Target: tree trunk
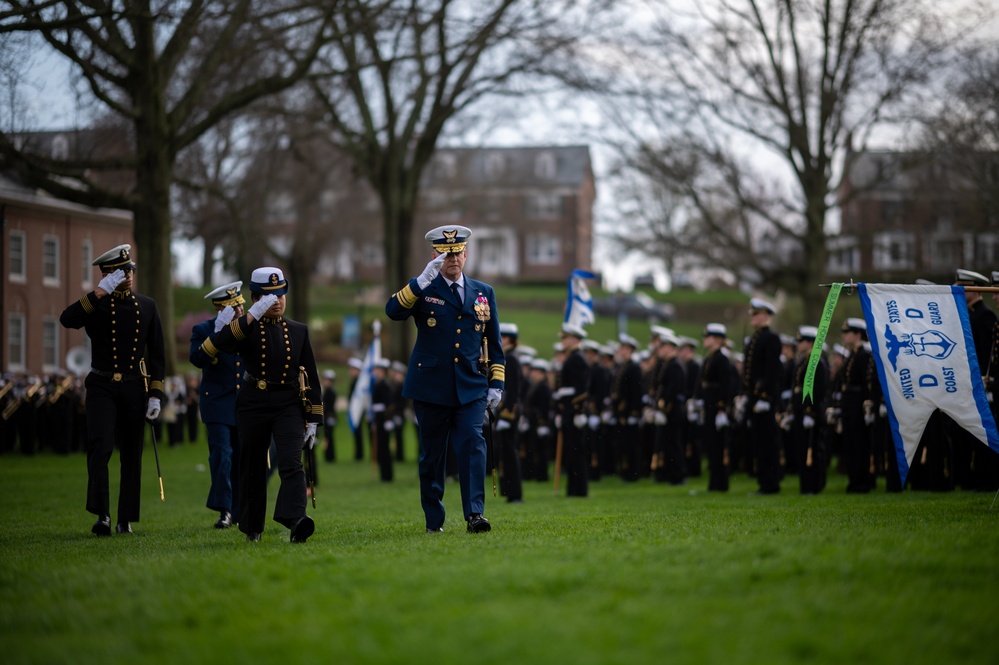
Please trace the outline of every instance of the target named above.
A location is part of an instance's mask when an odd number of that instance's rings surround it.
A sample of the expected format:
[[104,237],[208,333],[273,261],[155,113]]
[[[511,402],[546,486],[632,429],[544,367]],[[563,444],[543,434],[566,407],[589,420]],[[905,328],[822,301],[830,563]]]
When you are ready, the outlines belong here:
[[[413,208],[403,204],[397,200],[390,201],[391,194],[383,194],[384,225],[385,229],[384,246],[386,265],[386,288],[389,293],[393,293],[405,286],[415,274],[409,265],[409,243],[412,236],[413,222]],[[388,357],[400,360],[408,359],[412,343],[411,337],[412,325],[407,322],[400,324],[392,322],[385,329],[383,344],[383,353]]]

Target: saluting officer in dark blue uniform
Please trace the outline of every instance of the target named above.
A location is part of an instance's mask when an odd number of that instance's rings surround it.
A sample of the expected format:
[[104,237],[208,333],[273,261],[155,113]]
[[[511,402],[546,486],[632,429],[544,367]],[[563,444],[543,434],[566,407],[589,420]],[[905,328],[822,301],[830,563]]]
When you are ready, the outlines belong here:
[[469,533],[490,531],[490,522],[483,517],[485,492],[486,446],[482,431],[486,407],[494,408],[500,403],[505,377],[505,359],[501,344],[498,315],[493,287],[471,279],[462,274],[467,255],[466,247],[471,230],[463,226],[441,226],[427,233],[426,238],[433,246],[434,256],[421,274],[392,296],[386,305],[386,313],[391,319],[401,321],[412,317],[417,327],[417,337],[410,360],[402,395],[412,400],[420,431],[419,471],[422,503],[428,532],[441,531],[446,517],[443,503],[446,454],[449,444],[456,454],[463,509]]
[[239,441],[236,426],[236,401],[243,382],[243,363],[238,353],[217,352],[210,354],[202,344],[227,324],[226,317],[218,315],[227,307],[233,307],[233,316],[242,316],[245,301],[241,293],[242,281],[237,281],[217,288],[204,297],[211,298],[217,316],[193,326],[190,344],[190,363],[202,370],[199,398],[201,420],[205,423],[207,431],[211,485],[206,505],[210,510],[220,513],[213,527],[220,529],[229,528],[233,522],[238,522],[239,490],[238,476],[239,462]]
[[[155,420],[159,414],[164,385],[165,359],[163,335],[158,309],[152,298],[132,292],[135,265],[130,258],[130,245],[124,244],[107,251],[92,263],[99,266],[103,276],[97,288],[66,308],[59,319],[63,327],[77,329],[84,327],[92,342],[92,368],[86,379],[87,456],[88,476],[87,510],[99,517],[91,531],[98,536],[111,536],[110,520],[108,464],[114,447],[120,450],[120,483],[116,532],[131,533],[130,523],[139,521],[144,418]],[[151,379],[147,395],[141,373],[140,361],[145,357]]]
[[[267,498],[267,459],[272,436],[277,450],[277,464],[281,482],[272,519],[291,530],[291,542],[303,543],[314,531],[314,521],[306,513],[306,481],[302,463],[303,446],[312,447],[324,412],[318,372],[306,324],[284,318],[288,285],[281,270],[273,266],[253,270],[250,287],[254,303],[246,314],[237,318],[233,309],[227,307],[219,316],[232,320],[202,345],[206,353],[214,355],[218,351],[239,351],[245,368],[244,384],[237,398],[237,427],[240,441],[239,506],[239,530],[247,534],[248,541],[260,541],[264,528]],[[300,368],[305,371],[307,388],[303,396],[300,390]]]

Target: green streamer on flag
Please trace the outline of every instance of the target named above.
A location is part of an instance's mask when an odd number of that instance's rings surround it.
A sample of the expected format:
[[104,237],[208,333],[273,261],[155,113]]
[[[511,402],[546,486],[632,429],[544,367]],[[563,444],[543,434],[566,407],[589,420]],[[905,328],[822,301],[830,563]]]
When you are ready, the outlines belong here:
[[810,356],[804,380],[802,401],[811,400],[813,396],[813,387],[815,372],[822,354],[822,350],[827,334],[843,284],[839,283],[832,283],[823,311],[812,350]]

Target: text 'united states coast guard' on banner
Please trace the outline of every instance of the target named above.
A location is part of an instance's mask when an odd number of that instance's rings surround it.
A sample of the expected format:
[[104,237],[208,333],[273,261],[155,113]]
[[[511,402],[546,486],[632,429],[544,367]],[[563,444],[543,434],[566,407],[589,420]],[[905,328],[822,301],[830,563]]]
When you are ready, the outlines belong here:
[[910,466],[928,420],[935,409],[939,409],[993,450],[999,452],[999,434],[988,403],[971,333],[963,286],[877,284],[859,284],[859,292],[895,444],[901,480],[904,485]]

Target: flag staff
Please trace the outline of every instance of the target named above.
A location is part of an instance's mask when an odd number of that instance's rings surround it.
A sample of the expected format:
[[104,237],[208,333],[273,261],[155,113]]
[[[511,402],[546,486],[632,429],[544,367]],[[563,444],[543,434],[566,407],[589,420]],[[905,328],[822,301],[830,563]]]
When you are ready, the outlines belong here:
[[[983,286],[963,286],[964,291],[991,293],[999,292],[999,286],[991,286],[987,287]],[[842,288],[847,295],[852,295],[854,292],[857,285],[851,277],[850,283],[840,283]],[[829,288],[833,287],[835,283],[820,283],[819,286]],[[946,287],[951,285],[942,285]]]

